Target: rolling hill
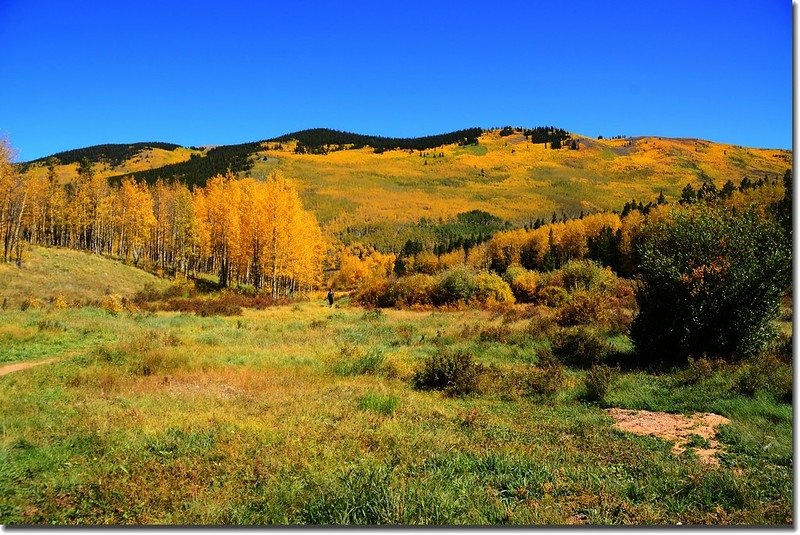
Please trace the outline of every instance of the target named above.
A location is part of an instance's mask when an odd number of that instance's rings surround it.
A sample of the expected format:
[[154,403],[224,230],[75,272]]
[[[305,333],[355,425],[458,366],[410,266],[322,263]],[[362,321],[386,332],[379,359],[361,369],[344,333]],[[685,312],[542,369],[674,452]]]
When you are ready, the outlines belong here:
[[6,306],[16,308],[29,298],[47,303],[59,295],[68,303],[83,303],[100,301],[106,294],[117,294],[124,297],[131,297],[148,284],[159,289],[168,286],[168,282],[142,270],[113,259],[81,251],[61,248],[33,246],[26,251],[22,269],[11,263],[0,263],[0,303],[5,302]]
[[[399,227],[425,220],[447,219],[470,210],[483,210],[520,225],[556,212],[569,214],[619,208],[633,198],[647,203],[663,192],[667,199],[676,199],[687,182],[697,187],[709,179],[719,187],[728,179],[738,185],[742,178],[776,180],[791,166],[791,150],[751,148],[688,138],[643,137],[595,139],[551,127],[532,129],[506,127],[488,130],[470,129],[421,138],[384,138],[323,129],[306,130],[263,141],[209,148],[187,148],[157,143],[128,145],[110,158],[95,147],[73,151],[55,170],[62,181],[69,181],[77,172],[77,161],[85,157],[95,162],[95,172],[116,182],[126,175],[151,182],[159,178],[203,185],[208,177],[227,170],[260,178],[278,170],[297,182],[306,206],[315,212],[328,232],[391,235]],[[45,158],[24,165],[27,173],[47,173]]]

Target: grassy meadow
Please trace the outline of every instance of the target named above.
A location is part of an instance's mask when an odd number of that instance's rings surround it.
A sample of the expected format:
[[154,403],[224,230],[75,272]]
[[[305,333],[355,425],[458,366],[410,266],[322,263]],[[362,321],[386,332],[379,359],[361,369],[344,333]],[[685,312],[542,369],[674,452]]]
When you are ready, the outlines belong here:
[[[792,389],[788,398],[759,384],[750,391],[740,389],[754,371],[746,364],[659,371],[622,368],[592,397],[592,372],[581,366],[545,367],[553,336],[546,324],[547,310],[521,305],[492,310],[367,310],[341,297],[331,309],[320,294],[303,301],[247,309],[225,316],[100,305],[60,308],[44,300],[42,307],[10,306],[0,312],[0,365],[58,357],[55,362],[0,376],[0,524],[522,524],[792,524]],[[715,412],[731,419],[717,432],[721,447],[717,465],[701,462],[693,446],[676,456],[669,441],[616,430],[608,406],[684,413]],[[471,355],[477,371],[466,395],[420,388],[420,373],[437,355]],[[631,348],[626,336],[606,334],[608,342],[623,356]],[[226,293],[194,296],[195,301],[225,298]],[[550,388],[544,369],[558,376],[557,388]]]

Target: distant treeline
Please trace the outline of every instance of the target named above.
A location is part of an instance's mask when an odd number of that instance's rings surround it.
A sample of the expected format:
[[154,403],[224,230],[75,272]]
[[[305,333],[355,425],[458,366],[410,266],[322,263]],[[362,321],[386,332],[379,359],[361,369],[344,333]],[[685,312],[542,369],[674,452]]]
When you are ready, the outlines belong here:
[[325,154],[334,150],[357,149],[369,146],[377,153],[395,149],[408,150],[425,150],[449,144],[476,144],[482,132],[482,128],[471,128],[438,135],[410,138],[398,138],[364,135],[323,128],[315,128],[288,134],[268,140],[274,142],[285,142],[295,139],[298,143],[294,152],[302,154]]
[[82,162],[85,158],[94,163],[106,162],[113,166],[117,166],[134,156],[142,150],[156,148],[166,150],[173,150],[180,147],[180,145],[160,142],[142,142],[130,144],[104,144],[66,151],[30,161],[22,165],[23,169],[32,164],[46,162],[53,157],[61,164],[65,165]]
[[188,185],[204,186],[209,178],[218,175],[224,175],[228,172],[236,173],[248,171],[254,165],[250,157],[254,153],[262,150],[260,142],[250,142],[236,145],[219,146],[208,150],[206,154],[201,156],[192,156],[189,160],[152,169],[110,177],[109,180],[112,185],[118,185],[124,177],[132,177],[138,181],[145,181],[152,186],[159,178],[169,182],[179,181]]
[[551,126],[541,126],[533,128],[527,128],[506,126],[499,130],[499,135],[503,137],[511,135],[515,133],[521,133],[533,143],[559,143],[563,141],[571,139],[571,135],[566,130]]

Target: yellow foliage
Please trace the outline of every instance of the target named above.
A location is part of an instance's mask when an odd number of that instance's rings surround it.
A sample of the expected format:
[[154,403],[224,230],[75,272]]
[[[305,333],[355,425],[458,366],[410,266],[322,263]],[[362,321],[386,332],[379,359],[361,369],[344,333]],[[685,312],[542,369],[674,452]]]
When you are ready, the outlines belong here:
[[63,294],[59,293],[54,299],[53,304],[54,308],[59,309],[64,309],[68,308],[68,304]]
[[370,248],[366,250],[358,244],[343,250],[340,259],[340,268],[333,282],[338,288],[353,288],[368,280],[375,279],[385,279],[392,273],[396,256],[392,254],[385,254]]
[[122,311],[123,307],[120,296],[116,295],[105,295],[102,300],[100,304],[101,308],[114,315],[115,315]]

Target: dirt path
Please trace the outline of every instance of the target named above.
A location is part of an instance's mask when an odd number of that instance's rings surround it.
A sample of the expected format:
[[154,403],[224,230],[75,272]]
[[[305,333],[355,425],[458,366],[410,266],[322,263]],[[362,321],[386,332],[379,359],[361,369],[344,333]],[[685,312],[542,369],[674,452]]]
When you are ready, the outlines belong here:
[[14,372],[26,369],[40,365],[51,363],[60,360],[65,357],[55,357],[37,361],[30,361],[17,363],[4,366],[0,367],[0,376],[2,376]]
[[673,453],[679,454],[689,447],[691,435],[698,435],[707,441],[707,447],[694,447],[695,451],[702,462],[715,465],[720,464],[716,456],[720,446],[719,442],[715,439],[717,426],[729,423],[729,419],[717,414],[710,413],[694,414],[690,416],[642,410],[630,410],[613,408],[606,411],[614,418],[619,429],[636,434],[645,435],[653,435],[674,442]]

